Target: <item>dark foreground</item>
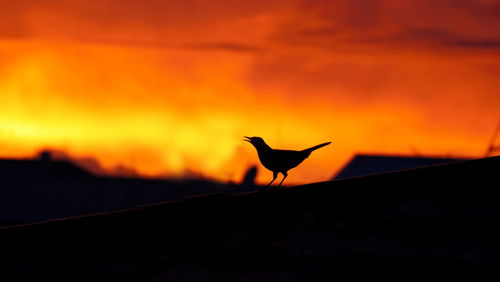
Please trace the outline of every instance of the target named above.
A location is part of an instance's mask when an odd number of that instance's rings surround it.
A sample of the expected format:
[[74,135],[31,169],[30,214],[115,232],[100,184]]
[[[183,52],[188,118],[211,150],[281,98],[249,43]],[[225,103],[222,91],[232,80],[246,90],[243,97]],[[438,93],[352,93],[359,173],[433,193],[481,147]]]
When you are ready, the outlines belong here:
[[455,281],[500,281],[500,157],[484,159],[386,174],[288,188],[275,191],[230,195],[223,194],[200,197],[120,212],[0,229],[0,276],[2,281]]

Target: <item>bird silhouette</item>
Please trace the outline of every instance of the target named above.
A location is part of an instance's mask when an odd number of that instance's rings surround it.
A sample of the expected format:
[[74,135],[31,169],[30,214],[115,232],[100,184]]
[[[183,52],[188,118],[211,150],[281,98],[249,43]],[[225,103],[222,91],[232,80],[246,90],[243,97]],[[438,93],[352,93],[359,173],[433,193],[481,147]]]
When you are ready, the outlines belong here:
[[263,166],[273,172],[273,178],[267,186],[268,187],[276,180],[278,173],[282,173],[284,177],[283,178],[278,186],[279,188],[288,175],[287,171],[297,166],[301,163],[315,150],[330,144],[331,142],[323,143],[301,151],[285,150],[281,150],[273,149],[268,145],[265,142],[261,137],[247,137],[245,136],[243,140],[252,144],[256,149],[260,160]]

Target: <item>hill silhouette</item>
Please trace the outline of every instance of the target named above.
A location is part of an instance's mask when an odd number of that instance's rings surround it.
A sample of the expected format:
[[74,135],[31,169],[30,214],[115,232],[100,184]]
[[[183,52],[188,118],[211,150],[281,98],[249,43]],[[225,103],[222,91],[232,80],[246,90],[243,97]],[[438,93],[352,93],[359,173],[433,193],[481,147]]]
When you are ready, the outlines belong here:
[[129,210],[0,229],[0,247],[2,251],[0,274],[6,281],[416,281],[497,280],[500,261],[500,193],[499,156],[482,159],[356,178],[303,185],[274,191],[208,195]]

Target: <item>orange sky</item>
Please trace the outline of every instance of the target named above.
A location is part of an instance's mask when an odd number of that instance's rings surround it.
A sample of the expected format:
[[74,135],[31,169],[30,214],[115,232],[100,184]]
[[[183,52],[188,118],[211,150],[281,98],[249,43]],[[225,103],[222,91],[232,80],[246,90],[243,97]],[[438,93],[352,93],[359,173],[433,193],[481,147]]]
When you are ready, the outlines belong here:
[[[328,141],[334,143],[314,153],[304,164],[290,172],[289,183],[302,183],[329,179],[354,153],[363,152],[479,157],[483,155],[490,137],[500,117],[500,1],[484,0],[398,1],[394,0],[336,1],[206,1],[198,0],[170,1],[78,0],[70,1],[0,0],[0,134],[0,157],[31,157],[46,147],[91,166],[99,166],[110,174],[131,170],[146,176],[181,176],[195,174],[226,181],[239,181],[247,167],[258,162],[254,149],[242,140],[242,136],[262,136],[273,147],[288,149],[304,148]],[[263,184],[270,179],[271,173],[261,168],[258,178]]]

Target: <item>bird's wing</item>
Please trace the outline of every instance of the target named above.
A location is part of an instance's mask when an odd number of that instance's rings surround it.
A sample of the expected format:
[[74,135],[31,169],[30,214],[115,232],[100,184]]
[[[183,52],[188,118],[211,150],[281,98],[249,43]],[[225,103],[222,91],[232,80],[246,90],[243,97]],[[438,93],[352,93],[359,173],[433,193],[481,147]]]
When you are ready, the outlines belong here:
[[286,150],[273,150],[272,160],[273,160],[274,165],[282,170],[287,170],[297,166],[298,165],[306,158],[307,158],[309,154],[300,151]]

